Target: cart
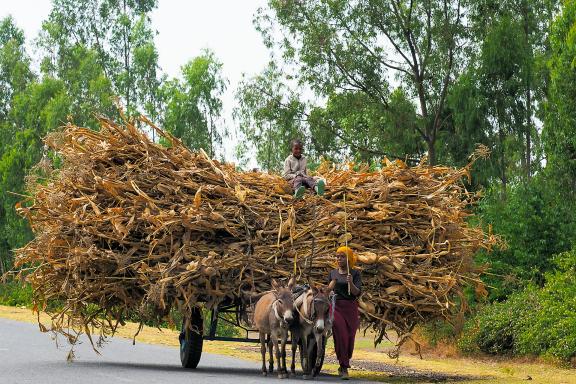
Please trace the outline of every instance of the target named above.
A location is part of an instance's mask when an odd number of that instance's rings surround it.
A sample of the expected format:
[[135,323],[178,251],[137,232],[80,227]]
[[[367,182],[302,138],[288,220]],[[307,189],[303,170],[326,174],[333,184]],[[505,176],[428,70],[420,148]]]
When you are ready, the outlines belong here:
[[[247,327],[241,322],[248,312],[245,304],[239,299],[229,299],[221,303],[210,312],[210,320],[208,332],[204,332],[204,323],[201,310],[195,306],[191,315],[191,325],[194,330],[191,330],[184,326],[179,338],[180,342],[180,359],[183,367],[189,369],[195,369],[200,361],[202,353],[202,349],[204,340],[213,341],[249,342],[260,343],[259,338],[249,337],[251,332],[252,334],[258,331]],[[216,333],[219,320],[223,321],[232,325],[240,329],[244,332],[244,337],[230,337],[218,336]],[[311,354],[311,361],[315,361],[318,353],[318,349],[313,335],[308,341],[308,347]],[[321,348],[321,364],[319,369],[313,373],[318,374],[321,369],[324,358],[325,348]],[[232,314],[232,320],[225,315]],[[303,362],[303,357],[301,353],[301,365]],[[300,352],[303,346],[300,343]]]

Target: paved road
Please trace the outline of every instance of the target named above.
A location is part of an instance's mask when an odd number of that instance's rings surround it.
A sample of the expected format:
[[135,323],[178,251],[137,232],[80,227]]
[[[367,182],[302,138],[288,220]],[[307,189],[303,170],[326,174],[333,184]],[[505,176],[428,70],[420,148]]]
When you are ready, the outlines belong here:
[[[16,384],[39,383],[46,384],[149,383],[173,384],[186,383],[231,383],[238,384],[279,382],[276,376],[265,378],[260,375],[260,364],[212,354],[203,354],[197,370],[184,370],[180,365],[178,348],[141,344],[137,343],[133,346],[130,340],[114,338],[103,349],[100,356],[93,352],[88,342],[81,343],[76,349],[76,360],[71,363],[67,363],[68,346],[64,345],[58,348],[48,334],[39,333],[37,325],[0,319],[0,384]],[[341,382],[337,377],[325,375],[318,378],[320,382]],[[299,377],[282,381],[284,383],[304,381]]]

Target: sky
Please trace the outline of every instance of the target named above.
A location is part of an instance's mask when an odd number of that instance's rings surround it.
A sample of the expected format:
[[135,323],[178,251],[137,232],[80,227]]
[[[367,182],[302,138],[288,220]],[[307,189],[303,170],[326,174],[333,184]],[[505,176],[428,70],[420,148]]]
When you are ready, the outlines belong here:
[[[163,72],[170,77],[179,76],[180,67],[193,58],[199,55],[204,48],[211,49],[223,64],[223,74],[230,82],[228,89],[223,98],[225,124],[233,129],[232,110],[234,103],[234,94],[243,73],[252,76],[262,71],[269,60],[269,52],[263,43],[260,35],[255,29],[252,22],[253,17],[258,8],[266,4],[266,0],[159,0],[158,8],[151,15],[153,27],[158,33],[155,40],[159,55],[159,64]],[[0,18],[11,14],[19,28],[24,30],[29,47],[29,53],[34,56],[32,41],[38,34],[43,20],[47,18],[51,8],[51,0],[0,0]],[[232,135],[224,142],[225,156],[226,160],[234,160],[234,146],[238,138]]]

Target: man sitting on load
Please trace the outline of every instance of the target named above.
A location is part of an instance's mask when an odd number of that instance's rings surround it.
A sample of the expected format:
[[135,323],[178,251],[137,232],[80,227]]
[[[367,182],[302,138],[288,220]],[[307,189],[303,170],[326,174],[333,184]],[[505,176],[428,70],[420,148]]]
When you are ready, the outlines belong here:
[[298,199],[302,198],[305,192],[306,188],[313,189],[319,196],[323,196],[325,184],[323,180],[317,180],[307,175],[307,163],[306,158],[303,154],[303,144],[301,140],[297,139],[291,141],[291,154],[286,159],[284,163],[283,177],[290,183],[294,191],[294,198]]

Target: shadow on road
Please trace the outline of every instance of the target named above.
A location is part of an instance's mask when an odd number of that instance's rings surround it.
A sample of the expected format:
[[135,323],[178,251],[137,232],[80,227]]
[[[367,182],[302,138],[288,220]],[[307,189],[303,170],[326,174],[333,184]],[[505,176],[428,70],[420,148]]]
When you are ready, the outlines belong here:
[[[200,366],[195,369],[185,369],[177,365],[161,364],[139,363],[118,362],[76,361],[73,364],[78,367],[82,366],[88,368],[93,368],[102,369],[107,367],[116,369],[139,370],[148,370],[158,372],[172,372],[192,375],[197,374],[208,375],[212,374],[217,375],[231,375],[236,377],[240,376],[249,377],[263,377],[260,370],[256,368],[230,367],[218,367]],[[325,374],[321,374],[316,379],[332,381],[339,378],[337,376]],[[290,379],[302,379],[302,372],[297,372],[296,376],[290,376]],[[276,377],[276,372],[270,375],[270,377]]]

